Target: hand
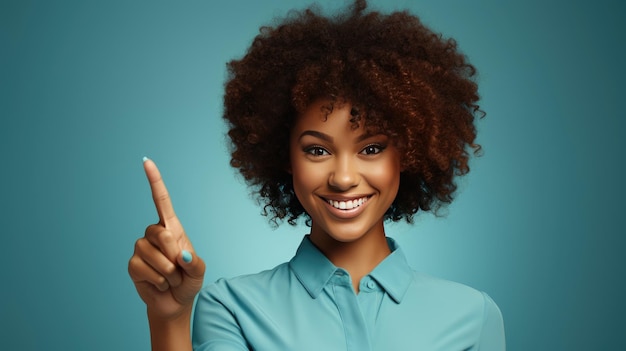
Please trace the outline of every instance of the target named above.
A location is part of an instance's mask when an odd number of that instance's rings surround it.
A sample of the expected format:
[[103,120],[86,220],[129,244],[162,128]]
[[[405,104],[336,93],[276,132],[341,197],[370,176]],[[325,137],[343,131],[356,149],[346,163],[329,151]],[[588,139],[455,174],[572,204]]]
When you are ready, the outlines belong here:
[[145,236],[136,241],[134,253],[129,262],[129,274],[135,285],[140,296],[147,306],[149,316],[163,320],[173,320],[185,313],[190,314],[195,296],[202,287],[205,269],[205,263],[195,254],[193,247],[175,213],[167,190],[157,167],[153,161],[145,158],[144,169],[151,187],[152,195],[159,218],[159,223],[146,227]]

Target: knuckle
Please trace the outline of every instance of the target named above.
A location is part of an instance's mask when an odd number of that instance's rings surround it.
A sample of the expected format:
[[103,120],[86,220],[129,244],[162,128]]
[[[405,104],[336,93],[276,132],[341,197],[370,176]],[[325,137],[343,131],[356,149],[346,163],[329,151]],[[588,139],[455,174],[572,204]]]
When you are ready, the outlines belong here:
[[144,238],[140,238],[135,242],[134,249],[135,253],[137,253],[141,251],[143,244],[143,243],[145,240]]
[[169,289],[169,284],[165,278],[166,277],[160,276],[156,279],[156,287],[161,291],[165,291]]
[[135,251],[134,256],[144,257],[149,251],[149,247],[153,245],[147,240],[148,239],[143,238],[138,240],[135,243]]
[[131,277],[134,277],[136,271],[138,267],[138,261],[137,263],[138,257],[134,255],[130,258],[130,259],[128,263],[128,272]]
[[145,275],[145,269],[146,265],[144,261],[139,257],[134,255],[130,259],[128,265],[128,273],[132,280],[136,282],[143,280]]
[[176,240],[173,239],[175,239],[173,235],[169,230],[164,229],[156,233],[156,237],[157,241],[161,244],[168,244]]
[[163,274],[169,276],[173,275],[177,272],[177,268],[174,264],[170,263],[171,264],[167,264],[164,268],[163,266]]
[[161,225],[152,225],[147,228],[145,237],[150,244],[157,246],[162,247],[174,241],[174,237],[171,231],[167,229]]
[[164,191],[157,194],[153,197],[159,202],[166,202],[170,200],[170,197],[168,192],[166,191]]
[[155,235],[159,230],[163,230],[164,228],[160,225],[156,224],[152,224],[148,226],[147,226],[145,230],[144,236],[146,237],[150,237]]
[[160,275],[155,279],[155,283],[160,286],[161,286],[168,283],[165,277],[161,275]]

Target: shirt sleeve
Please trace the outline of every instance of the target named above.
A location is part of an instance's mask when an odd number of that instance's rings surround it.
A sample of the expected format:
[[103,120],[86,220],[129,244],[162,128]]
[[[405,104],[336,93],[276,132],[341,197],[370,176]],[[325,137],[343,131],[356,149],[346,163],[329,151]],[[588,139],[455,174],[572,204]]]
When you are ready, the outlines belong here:
[[484,304],[483,322],[480,337],[478,344],[478,351],[506,351],[504,325],[503,318],[500,310],[496,304],[487,294],[483,292]]
[[202,289],[198,296],[194,314],[192,342],[194,350],[199,351],[217,350],[222,351],[248,351],[247,343],[243,335],[240,327],[232,311],[228,308],[223,299],[215,283]]

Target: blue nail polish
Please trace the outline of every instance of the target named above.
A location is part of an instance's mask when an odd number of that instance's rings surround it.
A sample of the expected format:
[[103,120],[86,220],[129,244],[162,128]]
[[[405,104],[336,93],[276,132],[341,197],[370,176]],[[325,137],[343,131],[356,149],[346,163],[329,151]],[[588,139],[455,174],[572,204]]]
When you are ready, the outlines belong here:
[[142,159],[143,162],[145,163],[148,159],[148,158],[144,156]]
[[189,251],[185,250],[183,250],[182,253],[182,258],[185,263],[190,263],[192,260],[192,255]]

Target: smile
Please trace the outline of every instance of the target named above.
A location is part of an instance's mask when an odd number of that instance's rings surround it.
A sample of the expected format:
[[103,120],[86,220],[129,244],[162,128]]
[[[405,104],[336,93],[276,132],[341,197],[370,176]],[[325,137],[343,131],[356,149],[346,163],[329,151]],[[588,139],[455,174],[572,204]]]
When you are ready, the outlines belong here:
[[358,207],[362,205],[366,202],[367,202],[369,197],[362,197],[357,199],[349,200],[340,200],[342,201],[335,200],[325,199],[331,206],[337,209],[344,210],[350,210]]

